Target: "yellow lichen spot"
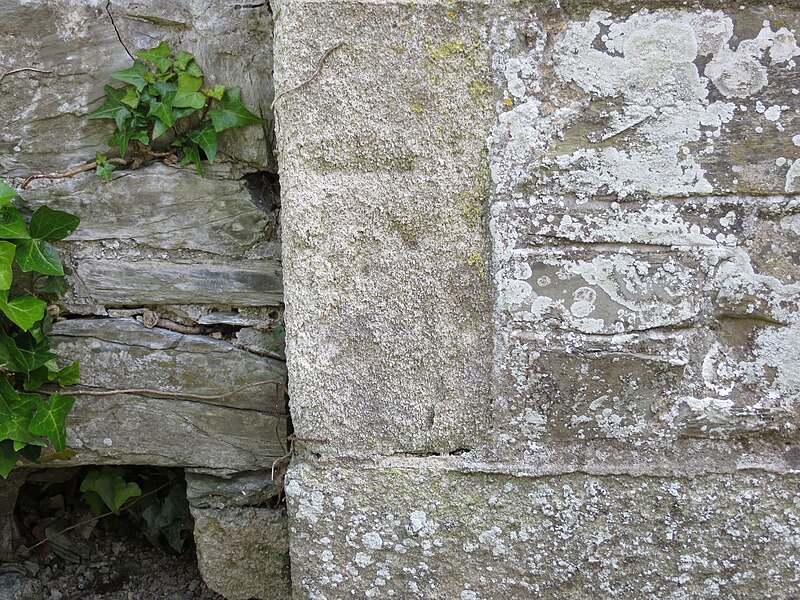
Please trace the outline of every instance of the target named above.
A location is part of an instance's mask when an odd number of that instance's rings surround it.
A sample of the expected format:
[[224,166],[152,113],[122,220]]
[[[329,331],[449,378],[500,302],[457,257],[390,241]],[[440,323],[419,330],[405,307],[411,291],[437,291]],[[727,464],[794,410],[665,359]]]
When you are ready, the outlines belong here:
[[474,252],[467,257],[467,264],[475,269],[479,277],[483,280],[486,276],[486,262],[482,256],[481,252]]
[[512,98],[508,97],[507,97],[503,99],[503,105],[507,107],[509,107],[513,106],[514,102]]
[[477,80],[473,80],[470,84],[468,89],[471,97],[477,101],[481,95],[490,94],[492,90],[491,86]]
[[452,20],[455,20],[457,17],[457,13],[453,10],[448,10],[447,13],[447,17]]
[[462,215],[469,224],[477,227],[481,225],[482,221],[483,209],[481,205],[470,200],[465,200],[461,207]]
[[415,102],[411,104],[411,109],[412,113],[419,115],[425,112],[425,107],[422,103],[416,102]]
[[464,54],[466,50],[464,41],[460,39],[455,39],[436,45],[430,45],[426,46],[425,51],[428,57],[434,61],[446,59],[457,54]]

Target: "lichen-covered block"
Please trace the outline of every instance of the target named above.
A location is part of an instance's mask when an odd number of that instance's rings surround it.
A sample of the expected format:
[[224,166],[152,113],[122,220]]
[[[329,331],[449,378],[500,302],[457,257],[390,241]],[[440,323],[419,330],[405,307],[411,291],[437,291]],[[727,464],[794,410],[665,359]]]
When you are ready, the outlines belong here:
[[672,444],[677,436],[697,436],[724,439],[747,437],[796,439],[799,429],[798,353],[789,340],[796,339],[800,325],[800,291],[794,257],[800,244],[794,188],[798,105],[795,72],[797,11],[783,8],[769,15],[750,10],[673,9],[608,12],[587,8],[556,14],[532,5],[524,11],[503,13],[496,23],[494,66],[504,96],[489,144],[493,186],[491,228],[494,246],[496,439],[519,441],[531,451],[541,440],[602,436],[635,444]]
[[[454,451],[476,442],[489,425],[490,329],[487,239],[484,222],[488,184],[484,141],[493,119],[486,12],[488,2],[464,2],[453,4],[337,1],[325,2],[287,0],[276,4],[276,89],[281,97],[276,108],[281,171],[286,316],[293,422],[299,437],[329,453]],[[312,75],[329,49],[317,76],[299,89],[292,89]]]
[[798,476],[749,472],[679,478],[643,476],[592,476],[580,473],[531,478],[502,473],[459,473],[449,459],[396,459],[370,465],[299,464],[293,469],[286,487],[290,517],[292,572],[296,598],[331,599],[351,597],[460,600],[553,599],[593,597],[616,598],[687,599],[704,597],[785,598],[800,583],[800,507],[797,500]]

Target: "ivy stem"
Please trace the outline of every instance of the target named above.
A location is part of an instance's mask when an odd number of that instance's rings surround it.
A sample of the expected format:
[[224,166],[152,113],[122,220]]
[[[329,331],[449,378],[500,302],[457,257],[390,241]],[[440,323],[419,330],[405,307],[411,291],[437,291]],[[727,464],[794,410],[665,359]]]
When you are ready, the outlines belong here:
[[[26,189],[29,184],[34,180],[39,179],[52,179],[69,178],[84,172],[94,170],[98,165],[96,161],[90,162],[67,171],[45,174],[37,174],[28,176],[23,182],[20,187],[22,189]],[[105,160],[107,161],[105,162],[125,166],[128,162],[121,158],[113,158]]]

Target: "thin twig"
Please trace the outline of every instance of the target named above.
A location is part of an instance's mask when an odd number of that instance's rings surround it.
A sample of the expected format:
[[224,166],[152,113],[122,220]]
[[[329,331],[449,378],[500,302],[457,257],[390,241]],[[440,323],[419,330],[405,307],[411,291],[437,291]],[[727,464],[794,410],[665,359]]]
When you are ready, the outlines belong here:
[[[28,176],[23,182],[20,187],[22,189],[26,189],[29,184],[34,180],[39,179],[50,179],[69,178],[84,172],[93,170],[98,166],[96,161],[91,162],[74,168],[67,171],[45,174],[37,174]],[[121,158],[113,158],[105,160],[106,162],[119,165],[126,165],[128,162]]]
[[[224,400],[245,390],[256,387],[270,384],[276,386],[276,401],[279,402],[279,391],[285,389],[285,384],[281,381],[275,379],[259,381],[244,385],[224,394],[216,395],[194,394],[183,392],[173,392],[143,388],[120,389],[106,390],[84,390],[80,389],[74,390],[65,389],[64,393],[69,394],[91,396],[107,396],[123,394],[153,396],[159,398],[170,398],[205,401]],[[276,416],[288,416],[283,413],[276,413]]]
[[276,95],[270,107],[273,110],[278,101],[285,96],[295,92],[312,82],[315,78],[319,76],[321,72],[324,63],[330,54],[345,44],[344,42],[340,42],[326,50],[319,60],[313,73],[306,79],[295,86]]
[[0,83],[7,76],[18,73],[23,72],[33,72],[47,74],[55,74],[55,71],[51,70],[46,70],[29,67],[24,67],[7,71],[0,76]]
[[[156,493],[162,489],[174,483],[174,481],[169,481],[151,491],[134,498],[131,502],[119,508],[119,511],[128,510],[137,502],[142,499]],[[59,531],[56,535],[60,535],[96,520],[115,514],[120,514],[113,511],[109,511],[102,514],[80,522]],[[52,541],[50,538],[46,537],[45,538],[32,546],[27,550],[32,550],[48,541]]]

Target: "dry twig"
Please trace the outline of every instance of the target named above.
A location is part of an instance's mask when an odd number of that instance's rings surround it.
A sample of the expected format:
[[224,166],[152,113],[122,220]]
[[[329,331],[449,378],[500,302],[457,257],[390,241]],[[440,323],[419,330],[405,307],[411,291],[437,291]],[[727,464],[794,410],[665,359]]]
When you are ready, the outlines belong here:
[[284,97],[299,90],[307,85],[320,75],[324,63],[330,54],[345,44],[344,42],[339,42],[324,52],[321,58],[320,58],[314,71],[308,78],[295,86],[276,95],[272,103],[270,108],[274,109],[278,101]]
[[[69,178],[84,172],[93,170],[98,166],[96,161],[91,162],[74,168],[67,171],[45,174],[37,174],[28,176],[20,186],[21,189],[26,189],[29,184],[34,180],[39,179],[50,179]],[[124,159],[118,158],[107,159],[107,162],[119,165],[126,165],[127,163]]]

